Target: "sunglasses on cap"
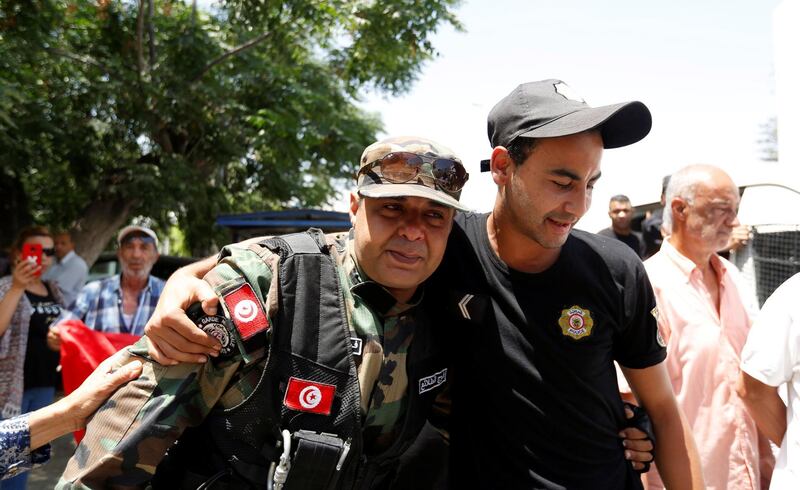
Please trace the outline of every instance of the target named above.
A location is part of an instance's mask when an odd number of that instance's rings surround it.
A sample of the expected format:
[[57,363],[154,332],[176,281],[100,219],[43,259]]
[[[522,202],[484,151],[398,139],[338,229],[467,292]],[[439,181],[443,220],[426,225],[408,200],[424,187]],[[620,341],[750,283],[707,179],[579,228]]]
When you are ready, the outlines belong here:
[[370,171],[376,167],[380,168],[379,176],[389,182],[398,184],[410,182],[418,176],[424,169],[424,163],[430,164],[429,174],[433,176],[437,188],[449,193],[454,193],[459,191],[463,188],[469,177],[468,173],[460,162],[450,159],[426,156],[408,152],[393,152],[362,167],[358,173],[357,177]]

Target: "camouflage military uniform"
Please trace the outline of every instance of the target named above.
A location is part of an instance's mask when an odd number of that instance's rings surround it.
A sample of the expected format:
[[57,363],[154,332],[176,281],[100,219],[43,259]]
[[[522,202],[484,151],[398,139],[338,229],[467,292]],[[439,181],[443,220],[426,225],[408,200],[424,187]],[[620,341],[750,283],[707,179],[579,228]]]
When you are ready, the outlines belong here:
[[[265,358],[246,366],[240,354],[228,360],[208,362],[202,365],[188,364],[167,367],[145,359],[142,375],[118,391],[98,412],[88,426],[87,434],[70,460],[57,488],[111,487],[116,488],[140,488],[148,483],[167,450],[187,428],[199,425],[214,406],[225,408],[236,406],[253,390],[265,362]],[[360,390],[364,454],[380,454],[395,441],[404,423],[410,387],[407,375],[406,358],[416,330],[426,320],[415,307],[422,295],[420,288],[410,304],[400,304],[382,287],[366,278],[355,261],[351,233],[325,237],[336,250],[339,279],[345,299],[348,324],[352,335],[361,339],[361,355],[355,356]],[[235,245],[224,248],[219,264],[205,277],[219,295],[226,284],[244,278],[264,305],[269,318],[273,318],[277,308],[276,273],[279,257],[258,245],[241,248]],[[146,343],[141,341],[129,350],[131,356],[147,357]]]

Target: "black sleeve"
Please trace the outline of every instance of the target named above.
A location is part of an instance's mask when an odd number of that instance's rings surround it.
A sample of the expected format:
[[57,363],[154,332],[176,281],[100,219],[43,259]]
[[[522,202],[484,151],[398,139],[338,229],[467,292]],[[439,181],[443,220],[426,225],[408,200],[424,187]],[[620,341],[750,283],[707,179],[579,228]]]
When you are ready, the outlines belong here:
[[631,263],[623,283],[622,289],[624,310],[623,327],[615,339],[614,350],[614,357],[621,366],[638,369],[649,367],[662,362],[666,356],[666,348],[658,333],[656,304],[654,292],[641,262]]

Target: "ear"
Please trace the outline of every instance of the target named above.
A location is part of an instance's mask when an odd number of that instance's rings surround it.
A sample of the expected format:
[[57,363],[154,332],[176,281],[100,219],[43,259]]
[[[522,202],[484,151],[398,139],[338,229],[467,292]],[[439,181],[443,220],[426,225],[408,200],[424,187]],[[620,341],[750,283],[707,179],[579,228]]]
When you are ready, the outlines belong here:
[[349,212],[351,224],[355,224],[355,218],[360,205],[360,199],[356,191],[350,191],[350,199]]
[[679,221],[684,222],[686,219],[688,204],[684,199],[679,197],[674,197],[670,204],[672,214],[673,222]]
[[509,180],[514,167],[514,163],[505,147],[500,146],[493,148],[490,161],[490,168],[493,180],[499,186],[505,185]]

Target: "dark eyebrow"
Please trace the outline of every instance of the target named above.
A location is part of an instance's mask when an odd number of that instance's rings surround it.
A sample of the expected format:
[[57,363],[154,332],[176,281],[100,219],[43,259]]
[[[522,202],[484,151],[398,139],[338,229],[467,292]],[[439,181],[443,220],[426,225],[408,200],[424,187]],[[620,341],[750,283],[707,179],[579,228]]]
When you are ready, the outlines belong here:
[[579,176],[576,174],[566,169],[560,168],[559,169],[555,169],[550,172],[550,173],[554,175],[568,178],[572,180],[580,180]]
[[[405,196],[393,196],[395,197],[377,198],[382,199],[389,201],[393,201],[402,203],[408,200]],[[441,209],[446,209],[450,207],[440,203],[426,198],[430,206]]]
[[[559,168],[551,171],[550,173],[559,176],[569,178],[569,179],[578,181],[581,180],[579,176],[573,172],[569,170],[561,168]],[[594,182],[598,180],[601,176],[601,172],[599,172],[590,178],[588,182]]]

